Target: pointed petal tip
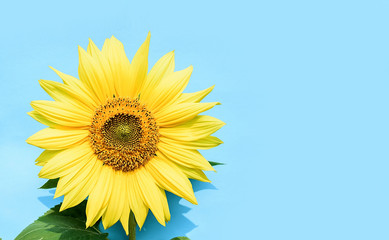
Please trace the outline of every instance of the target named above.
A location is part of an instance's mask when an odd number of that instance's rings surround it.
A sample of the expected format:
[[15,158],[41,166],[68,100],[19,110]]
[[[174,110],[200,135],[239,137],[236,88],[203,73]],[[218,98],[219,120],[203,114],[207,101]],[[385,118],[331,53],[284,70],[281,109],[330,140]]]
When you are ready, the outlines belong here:
[[87,220],[85,224],[86,228],[85,226],[86,229],[90,227],[91,225],[91,220],[88,219],[91,219],[87,217]]
[[198,203],[193,191],[192,190],[192,194],[189,195],[191,196],[187,196],[186,198],[183,199],[185,199],[191,203],[195,205],[198,205]]
[[[59,194],[58,191],[55,191],[55,193],[53,199],[55,199],[63,195],[64,194]],[[62,209],[63,203],[62,201],[61,207]]]
[[181,71],[187,75],[191,76],[191,75],[193,71],[193,65],[190,65],[190,66],[186,68],[183,70]]
[[61,212],[65,210],[66,210],[66,206],[65,208],[63,202],[60,207],[59,212]]
[[35,109],[36,105],[36,101],[31,101],[30,104],[31,107]]
[[110,224],[105,221],[105,218],[102,218],[102,223],[104,230],[108,229],[110,226]]
[[51,66],[49,66],[50,70],[51,68],[55,73],[59,75],[60,72],[58,70]]
[[43,85],[47,85],[45,83],[45,80],[41,79],[39,79],[38,82],[41,86]]
[[164,56],[166,56],[169,62],[174,62],[175,54],[174,50],[169,52]]
[[53,71],[57,73],[58,70],[57,70],[53,67],[49,65],[48,67],[53,70]]
[[120,220],[119,220],[123,228],[124,229],[127,236],[129,235],[129,229],[128,231],[129,226],[128,221],[126,223],[126,220],[121,217]]
[[138,224],[140,223],[137,223],[139,228],[139,232],[141,230],[144,224],[145,223]]
[[204,171],[211,171],[216,172],[216,171],[212,165],[210,163],[209,166],[206,170],[205,168]]
[[117,42],[121,43],[121,41],[117,39],[113,34],[110,39],[106,39],[112,41],[113,42]]
[[78,44],[78,50],[79,54],[84,53],[86,53],[84,49],[80,46]]
[[38,174],[39,179],[40,178],[45,178],[45,174],[44,174],[40,172]]
[[150,31],[149,31],[145,41],[145,44],[146,42],[148,46],[150,42],[151,35]]
[[[87,228],[92,226],[101,218],[102,220],[102,217],[96,218],[98,219],[94,219],[92,218],[87,216],[86,227]],[[103,226],[105,230],[106,228],[104,227],[104,223]]]
[[31,136],[25,140],[26,142],[27,143],[31,145],[32,145],[31,140]]
[[191,202],[192,204],[197,205],[198,205],[197,199],[195,197]]

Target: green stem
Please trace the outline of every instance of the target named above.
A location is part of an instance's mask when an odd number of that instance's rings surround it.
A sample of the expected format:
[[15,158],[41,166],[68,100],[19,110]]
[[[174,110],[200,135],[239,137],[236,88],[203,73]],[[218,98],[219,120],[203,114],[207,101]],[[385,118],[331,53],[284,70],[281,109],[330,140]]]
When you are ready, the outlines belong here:
[[135,219],[134,213],[131,210],[129,220],[129,240],[136,240],[136,224],[137,226]]

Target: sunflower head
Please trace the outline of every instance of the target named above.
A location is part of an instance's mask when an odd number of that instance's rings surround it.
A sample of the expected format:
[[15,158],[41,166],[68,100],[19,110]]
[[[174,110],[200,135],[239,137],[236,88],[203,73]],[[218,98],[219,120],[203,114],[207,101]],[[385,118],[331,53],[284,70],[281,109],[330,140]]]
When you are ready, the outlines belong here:
[[105,41],[103,48],[99,50],[91,40],[86,51],[79,47],[79,79],[53,69],[63,81],[63,83],[45,80],[39,80],[42,87],[55,101],[33,101],[31,104],[34,110],[28,114],[47,127],[27,139],[28,143],[45,149],[35,162],[43,167],[38,175],[43,178],[52,179],[59,178],[55,197],[65,195],[61,210],[75,206],[88,197],[86,212],[87,216],[87,226],[93,225],[101,218],[106,229],[119,220],[128,234],[128,223],[130,211],[134,213],[138,225],[142,227],[149,209],[163,226],[171,218],[165,192],[167,190],[193,203],[197,204],[189,178],[209,182],[203,170],[214,170],[207,160],[199,153],[197,149],[208,149],[223,143],[219,138],[210,135],[225,125],[222,121],[212,117],[199,114],[215,106],[217,102],[203,103],[199,102],[212,91],[213,87],[194,93],[183,93],[193,70],[192,66],[180,71],[174,71],[174,51],[165,55],[148,71],[148,54],[150,38],[150,33],[130,62],[125,53],[122,43],[113,37]]
[[90,139],[91,145],[95,153],[103,163],[113,167],[115,170],[119,170],[125,172],[131,171],[144,165],[149,160],[156,155],[159,138],[158,126],[152,114],[145,106],[140,104],[138,99],[120,98],[108,99],[106,104],[101,106],[97,109],[90,128]]

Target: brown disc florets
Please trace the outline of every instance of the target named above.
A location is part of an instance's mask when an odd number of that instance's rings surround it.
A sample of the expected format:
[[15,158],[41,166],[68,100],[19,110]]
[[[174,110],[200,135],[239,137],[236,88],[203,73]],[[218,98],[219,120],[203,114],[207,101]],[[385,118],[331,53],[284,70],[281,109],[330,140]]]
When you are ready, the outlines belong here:
[[123,98],[113,98],[107,100],[106,104],[99,107],[95,112],[90,129],[90,142],[95,153],[104,164],[110,166],[116,170],[120,170],[124,172],[131,171],[143,165],[153,157],[158,149],[157,146],[159,139],[158,127],[153,117],[143,104],[142,106],[137,99]]

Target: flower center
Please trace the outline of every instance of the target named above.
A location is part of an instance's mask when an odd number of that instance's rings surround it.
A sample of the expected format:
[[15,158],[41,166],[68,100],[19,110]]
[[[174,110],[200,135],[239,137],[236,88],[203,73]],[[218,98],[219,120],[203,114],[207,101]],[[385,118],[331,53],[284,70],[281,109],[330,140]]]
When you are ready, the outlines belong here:
[[102,134],[107,144],[115,145],[125,147],[134,148],[139,145],[142,134],[142,124],[139,118],[133,115],[124,114],[122,113],[118,113],[112,117],[107,120],[104,124],[102,128]]
[[158,127],[154,119],[145,106],[140,104],[137,99],[123,98],[108,99],[105,105],[101,105],[95,112],[90,129],[90,140],[92,148],[97,156],[104,164],[112,167],[113,169],[125,172],[131,171],[143,165],[153,157],[158,149],[157,146],[159,139]]

